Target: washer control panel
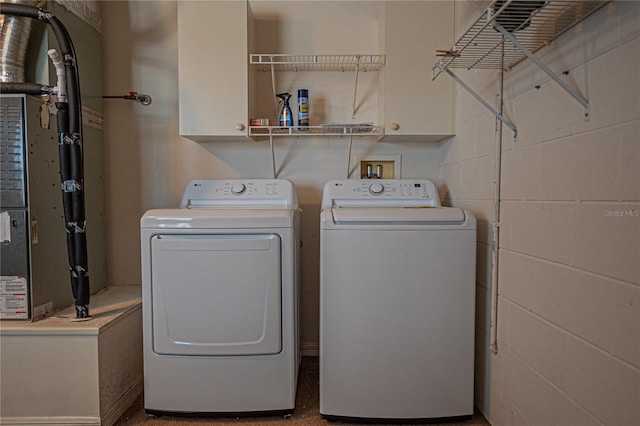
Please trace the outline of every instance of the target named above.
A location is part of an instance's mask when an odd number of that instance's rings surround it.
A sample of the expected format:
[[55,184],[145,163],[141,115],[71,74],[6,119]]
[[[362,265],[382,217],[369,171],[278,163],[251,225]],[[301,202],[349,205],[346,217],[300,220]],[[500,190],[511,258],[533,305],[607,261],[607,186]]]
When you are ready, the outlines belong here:
[[423,179],[394,179],[368,180],[346,179],[330,181],[325,186],[323,194],[322,208],[330,208],[337,206],[367,207],[372,206],[404,207],[427,206],[434,207],[441,206],[436,186],[431,181]]
[[189,182],[185,190],[181,204],[181,208],[206,208],[243,206],[270,207],[286,207],[297,206],[297,199],[294,186],[290,181],[283,179],[254,179],[250,180],[232,179],[230,180],[196,180]]

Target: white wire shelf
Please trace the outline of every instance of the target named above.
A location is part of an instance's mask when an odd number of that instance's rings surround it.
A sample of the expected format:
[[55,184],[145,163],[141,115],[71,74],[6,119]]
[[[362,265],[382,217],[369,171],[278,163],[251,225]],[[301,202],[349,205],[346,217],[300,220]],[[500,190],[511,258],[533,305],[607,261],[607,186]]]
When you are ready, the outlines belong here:
[[317,126],[291,126],[287,127],[279,126],[250,126],[250,136],[256,137],[287,136],[371,136],[380,137],[384,136],[384,127],[365,124],[328,124]]
[[441,57],[434,67],[434,76],[448,68],[485,69],[501,69],[502,65],[507,72],[527,57],[521,48],[509,42],[505,43],[504,62],[502,48],[503,34],[496,28],[498,24],[515,37],[530,52],[535,53],[572,27],[610,1],[542,0],[493,0],[482,14],[460,38],[450,50],[439,51]]
[[250,54],[250,63],[259,66],[262,71],[271,71],[272,67],[278,71],[352,71],[357,69],[360,71],[378,71],[385,63],[385,55],[377,54],[326,55],[304,55],[282,54]]
[[444,72],[451,77],[506,125],[514,131],[514,138],[517,134],[517,129],[514,123],[485,100],[452,71],[451,68],[480,69],[500,69],[507,72],[527,57],[551,79],[585,108],[584,117],[587,122],[590,118],[590,107],[588,99],[548,67],[535,53],[612,0],[587,1],[565,0],[492,0],[480,16],[453,46],[450,50],[438,50],[436,54],[439,58],[432,68],[432,80]]

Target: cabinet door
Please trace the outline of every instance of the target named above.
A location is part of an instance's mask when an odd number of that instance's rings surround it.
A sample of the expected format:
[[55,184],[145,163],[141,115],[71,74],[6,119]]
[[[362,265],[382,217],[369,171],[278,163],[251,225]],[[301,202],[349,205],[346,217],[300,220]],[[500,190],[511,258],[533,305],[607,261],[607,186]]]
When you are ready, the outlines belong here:
[[446,49],[453,45],[454,33],[454,1],[387,1],[385,13],[385,42],[386,64],[383,70],[384,78],[384,106],[383,110],[386,139],[417,140],[436,140],[453,133],[454,103],[454,87],[453,80],[449,78],[441,78],[431,81],[431,68],[434,62],[436,49]]
[[216,140],[228,140],[248,137],[247,119],[249,115],[248,108],[248,60],[249,16],[247,1],[179,1],[178,8],[179,95],[180,134],[197,141]]

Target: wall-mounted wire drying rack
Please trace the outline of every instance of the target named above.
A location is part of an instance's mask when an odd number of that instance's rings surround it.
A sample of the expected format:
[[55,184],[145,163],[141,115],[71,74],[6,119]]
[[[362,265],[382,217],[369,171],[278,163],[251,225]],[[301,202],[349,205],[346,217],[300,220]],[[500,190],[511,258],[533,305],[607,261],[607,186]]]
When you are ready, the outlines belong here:
[[438,51],[439,59],[432,68],[432,80],[445,71],[449,75],[516,133],[516,127],[512,122],[498,112],[452,72],[450,68],[479,69],[494,69],[508,71],[527,58],[531,60],[585,108],[585,119],[589,120],[589,103],[587,99],[561,79],[534,54],[610,1],[540,0],[492,0],[481,15],[458,40],[451,49]]
[[261,71],[271,71],[272,87],[276,117],[278,116],[278,105],[275,99],[277,94],[275,80],[275,71],[338,71],[343,72],[350,71],[354,71],[354,92],[352,108],[352,118],[355,118],[356,112],[356,104],[358,77],[360,72],[377,71],[384,66],[386,56],[382,54],[315,55],[277,54],[250,54],[250,64],[258,66]]

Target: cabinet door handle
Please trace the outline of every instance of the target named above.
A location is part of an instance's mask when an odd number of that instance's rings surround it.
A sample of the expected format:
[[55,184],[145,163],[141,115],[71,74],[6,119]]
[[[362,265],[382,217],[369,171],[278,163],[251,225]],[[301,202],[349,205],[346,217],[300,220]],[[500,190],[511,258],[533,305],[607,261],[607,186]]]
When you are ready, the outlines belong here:
[[391,125],[389,126],[391,130],[399,130],[400,126],[397,122],[393,122],[389,124]]
[[245,129],[245,125],[241,123],[237,123],[235,127],[237,129],[235,130],[243,131]]

